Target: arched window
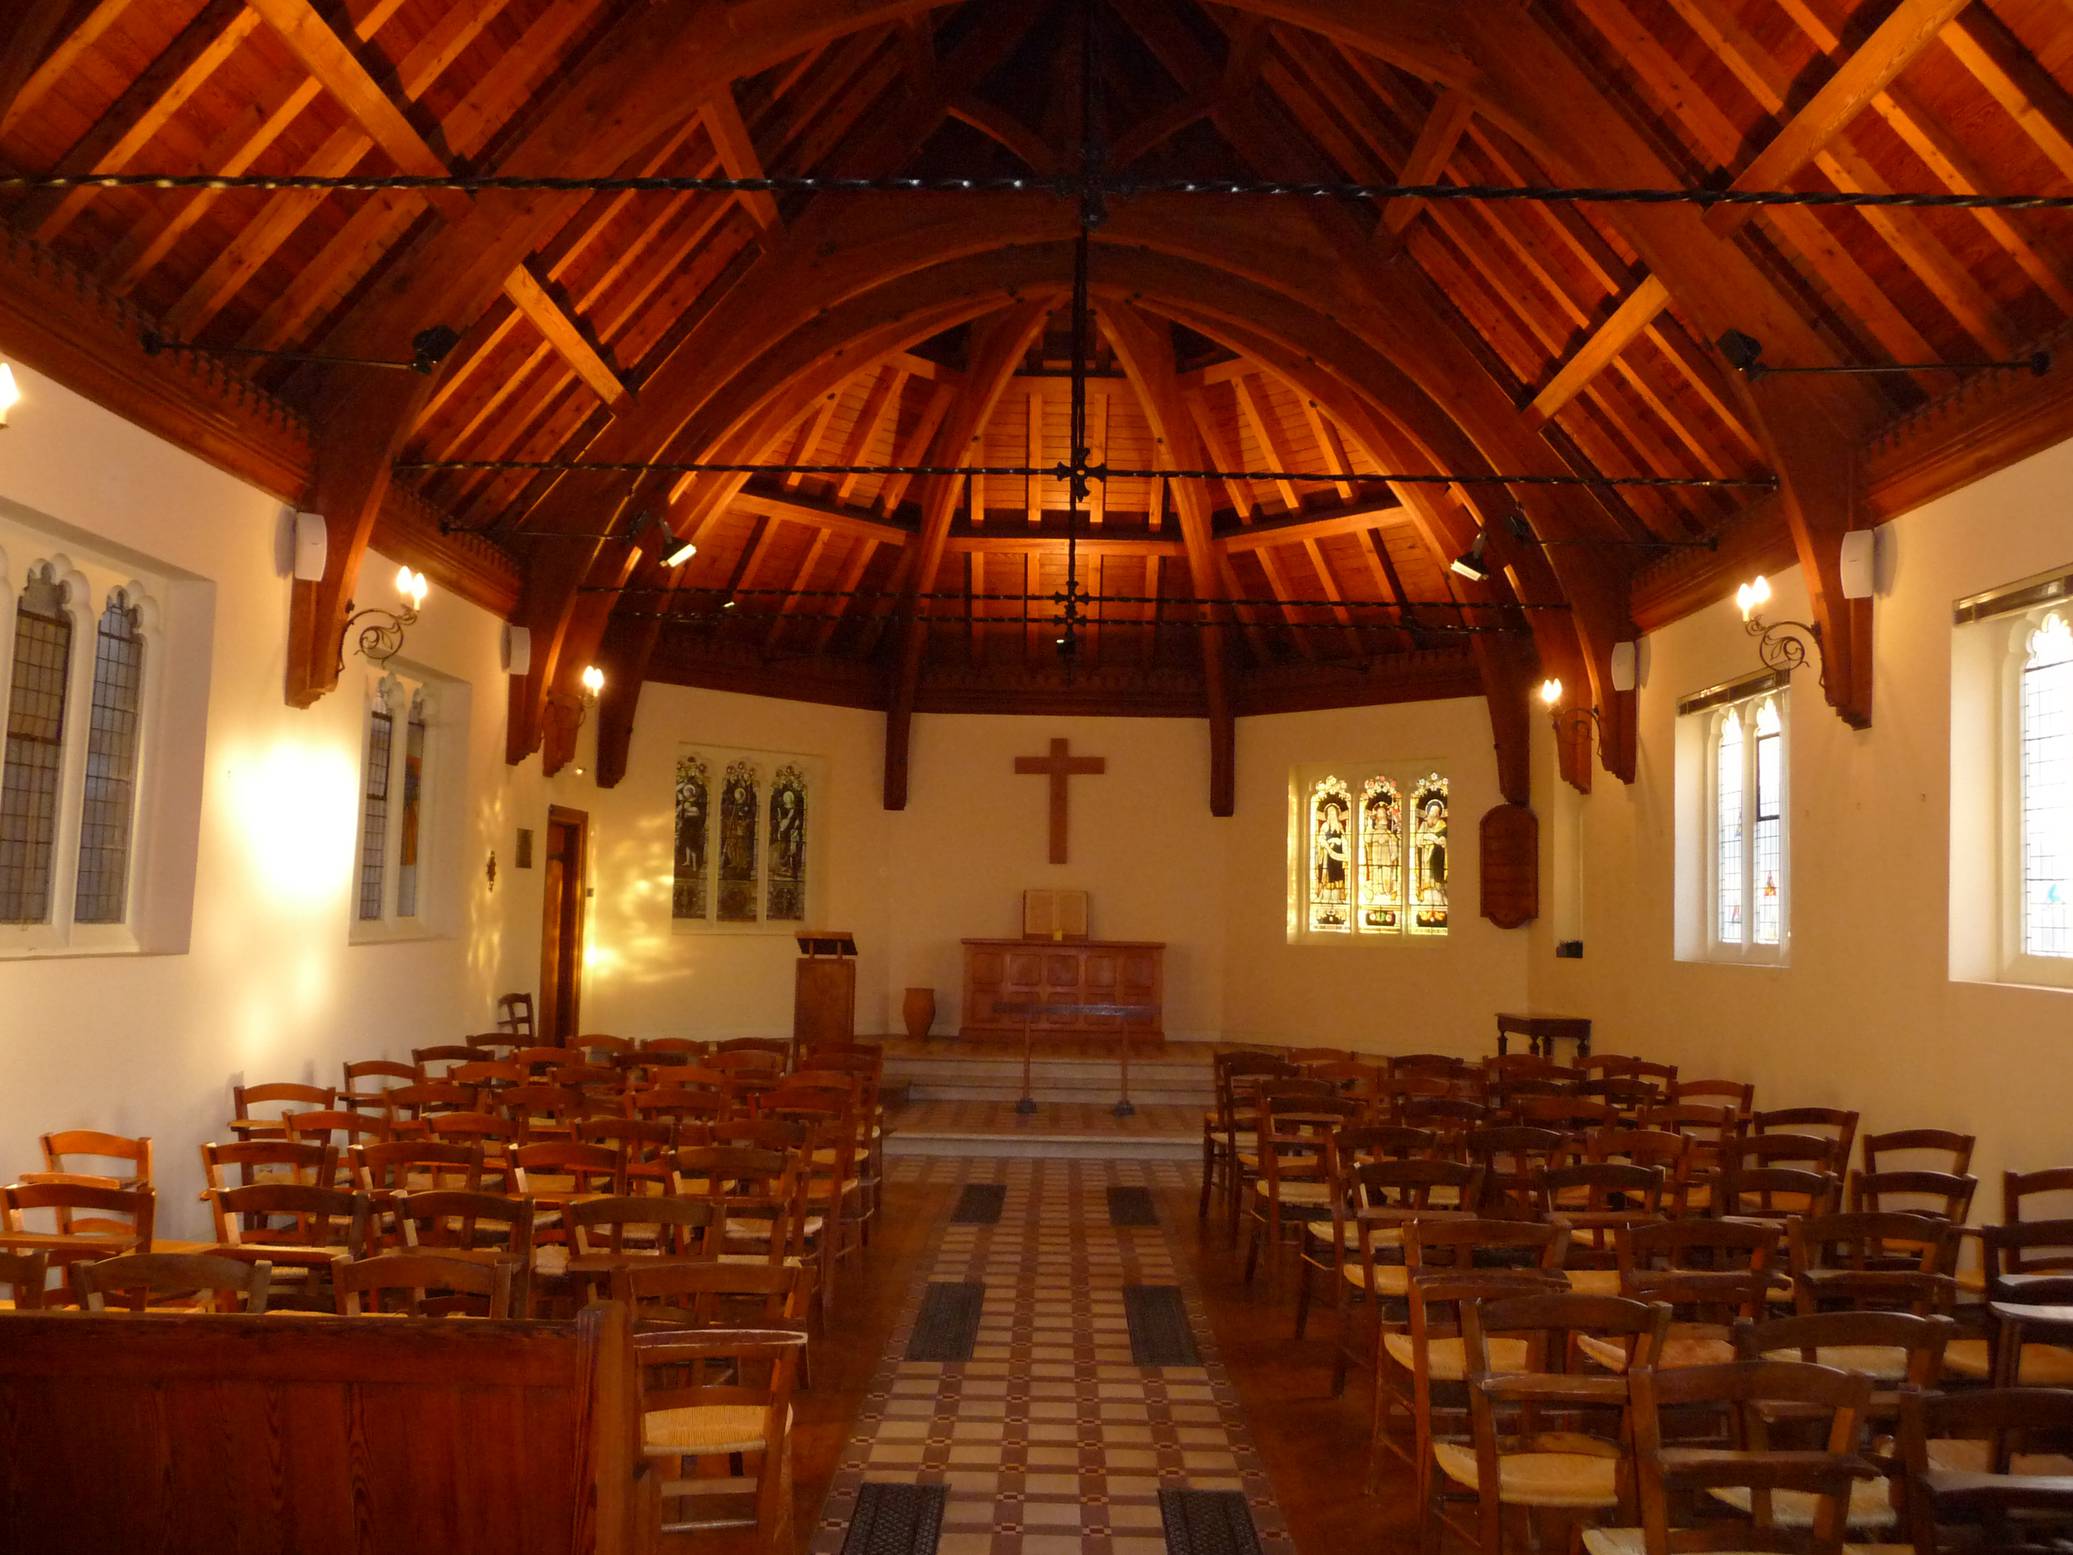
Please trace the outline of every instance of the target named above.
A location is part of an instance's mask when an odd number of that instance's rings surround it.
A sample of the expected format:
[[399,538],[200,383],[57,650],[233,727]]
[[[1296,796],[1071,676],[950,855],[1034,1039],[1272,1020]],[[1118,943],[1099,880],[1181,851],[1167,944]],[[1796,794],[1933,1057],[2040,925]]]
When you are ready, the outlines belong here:
[[799,767],[788,763],[779,767],[771,787],[769,811],[769,853],[766,921],[801,922],[805,916],[807,853],[807,782]]
[[1748,960],[1775,960],[1781,956],[1788,937],[1789,870],[1785,794],[1787,776],[1784,692],[1765,690],[1717,708],[1709,731],[1708,773],[1711,949],[1716,954]]
[[1377,775],[1363,784],[1359,841],[1359,931],[1366,933],[1394,933],[1403,927],[1404,879],[1403,819],[1400,792],[1392,780]]
[[677,920],[703,920],[707,917],[708,879],[709,774],[706,762],[694,753],[680,756],[676,772],[674,829],[675,847],[671,917]]
[[1309,902],[1308,927],[1313,931],[1346,932],[1351,925],[1350,900],[1353,842],[1350,789],[1346,783],[1333,775],[1320,779],[1311,790],[1309,813]]
[[1421,780],[1413,789],[1411,802],[1413,855],[1411,932],[1415,934],[1445,934],[1449,924],[1448,888],[1450,856],[1449,823],[1449,785],[1447,779],[1434,772]]
[[2019,688],[2020,750],[2017,780],[2019,792],[2020,941],[2023,954],[2042,957],[2073,957],[2073,631],[2062,614],[2052,610],[2028,634]]
[[140,625],[141,611],[122,588],[111,591],[98,622],[87,745],[74,921],[87,924],[115,924],[125,921],[135,812],[135,792],[142,734],[145,642]]
[[0,923],[43,924],[51,918],[73,629],[67,589],[48,562],[31,573],[17,603],[7,712],[4,763],[0,763]]
[[448,753],[450,729],[465,728],[465,693],[450,683],[392,668],[370,683],[363,740],[359,865],[353,912],[353,937],[364,941],[419,937],[438,931],[451,882],[442,883],[441,823],[447,773],[461,770]]
[[757,921],[759,773],[753,762],[742,760],[727,765],[720,809],[718,920],[723,923],[753,923]]

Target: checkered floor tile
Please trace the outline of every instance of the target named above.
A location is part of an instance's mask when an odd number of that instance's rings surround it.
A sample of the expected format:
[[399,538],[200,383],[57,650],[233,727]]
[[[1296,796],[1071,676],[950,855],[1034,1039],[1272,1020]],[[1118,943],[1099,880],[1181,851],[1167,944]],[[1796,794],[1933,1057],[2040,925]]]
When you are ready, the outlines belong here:
[[[946,1225],[874,1381],[811,1543],[812,1555],[838,1555],[860,1487],[865,1481],[945,1485],[947,1493],[939,1555],[1166,1555],[1159,1492],[1174,1489],[1238,1491],[1247,1499],[1266,1555],[1292,1555],[1292,1546],[1196,1294],[1180,1275],[1164,1229],[1111,1226],[1107,1192],[1112,1185],[1187,1186],[1191,1168],[1176,1161],[914,1158],[888,1162],[892,1182],[1005,1183],[1005,1208],[998,1225]],[[979,1282],[987,1288],[977,1343],[969,1362],[923,1363],[903,1359],[923,1291],[930,1282]],[[1202,1364],[1160,1368],[1133,1366],[1123,1292],[1127,1285],[1180,1285]]]

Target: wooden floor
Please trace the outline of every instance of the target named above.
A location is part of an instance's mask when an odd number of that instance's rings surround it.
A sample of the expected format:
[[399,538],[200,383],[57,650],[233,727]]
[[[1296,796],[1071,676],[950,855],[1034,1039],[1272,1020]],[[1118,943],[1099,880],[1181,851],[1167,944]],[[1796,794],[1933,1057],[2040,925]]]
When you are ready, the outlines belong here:
[[[1155,1189],[1159,1217],[1173,1232],[1174,1252],[1202,1294],[1223,1364],[1234,1385],[1300,1555],[1334,1555],[1347,1550],[1411,1550],[1417,1542],[1408,1476],[1392,1468],[1378,1498],[1362,1495],[1370,1403],[1366,1376],[1356,1375],[1341,1400],[1330,1397],[1331,1323],[1328,1311],[1301,1345],[1292,1342],[1292,1288],[1270,1289],[1263,1277],[1250,1293],[1242,1283],[1242,1253],[1233,1253],[1218,1226],[1199,1232],[1192,1189]],[[882,1360],[914,1283],[927,1267],[956,1195],[947,1184],[891,1183],[863,1273],[850,1280],[833,1333],[815,1337],[814,1387],[800,1397],[795,1464],[797,1551],[806,1551],[874,1371]],[[722,1549],[712,1541],[684,1541],[671,1548],[709,1552]]]

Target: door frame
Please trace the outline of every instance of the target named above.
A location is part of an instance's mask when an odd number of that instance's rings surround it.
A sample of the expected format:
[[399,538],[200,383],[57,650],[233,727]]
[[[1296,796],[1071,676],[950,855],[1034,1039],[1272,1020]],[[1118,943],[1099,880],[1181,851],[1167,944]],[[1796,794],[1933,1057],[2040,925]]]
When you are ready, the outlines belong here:
[[[585,961],[588,891],[587,875],[591,821],[587,812],[558,805],[548,806],[548,858],[554,857],[556,828],[562,826],[573,828],[575,834],[574,861],[563,882],[564,905],[573,900],[574,916],[567,994],[571,1029],[556,1031],[554,1041],[565,1046],[581,1032],[580,1010]],[[550,958],[554,966],[557,997],[563,992],[559,942],[549,942],[550,904],[543,893],[542,928],[542,985],[544,994]],[[543,996],[540,1013],[542,1022],[556,1017],[553,1005]],[[574,876],[573,885],[566,877],[570,871]]]

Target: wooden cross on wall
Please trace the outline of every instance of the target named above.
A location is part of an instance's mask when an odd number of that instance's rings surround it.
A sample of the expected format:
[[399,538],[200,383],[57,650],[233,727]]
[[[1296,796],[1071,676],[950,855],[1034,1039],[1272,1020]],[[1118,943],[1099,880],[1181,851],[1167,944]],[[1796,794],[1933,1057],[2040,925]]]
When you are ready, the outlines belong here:
[[1055,738],[1050,743],[1049,756],[1015,757],[1014,770],[1019,775],[1044,775],[1050,779],[1049,863],[1064,864],[1068,861],[1069,778],[1082,775],[1100,775],[1105,773],[1105,758],[1072,757],[1069,753],[1069,739]]

